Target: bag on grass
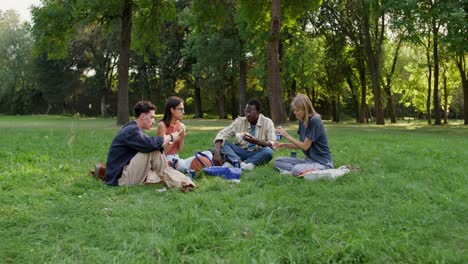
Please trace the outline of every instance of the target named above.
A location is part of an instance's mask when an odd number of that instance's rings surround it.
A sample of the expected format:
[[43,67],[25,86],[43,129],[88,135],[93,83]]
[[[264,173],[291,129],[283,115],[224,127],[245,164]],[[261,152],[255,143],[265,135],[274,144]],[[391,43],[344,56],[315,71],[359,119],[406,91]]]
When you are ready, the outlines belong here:
[[166,167],[162,172],[160,176],[161,181],[165,183],[169,189],[178,188],[180,188],[183,192],[187,192],[191,191],[196,188],[196,186],[194,182],[188,177],[182,173],[176,170],[171,167]]
[[242,174],[242,169],[238,168],[230,168],[219,166],[211,166],[213,167],[208,167],[203,169],[204,172],[210,175],[216,176],[220,176],[228,180],[239,180]]
[[190,164],[189,168],[191,169],[189,170],[193,170],[198,174],[203,168],[215,166],[212,160],[205,154],[201,152],[197,152],[194,158]]

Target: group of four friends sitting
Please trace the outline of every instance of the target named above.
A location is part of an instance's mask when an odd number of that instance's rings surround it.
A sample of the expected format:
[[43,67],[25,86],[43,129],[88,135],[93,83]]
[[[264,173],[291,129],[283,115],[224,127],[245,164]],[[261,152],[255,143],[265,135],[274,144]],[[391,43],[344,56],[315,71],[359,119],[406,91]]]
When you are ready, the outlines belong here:
[[[305,95],[299,94],[293,99],[291,106],[299,123],[297,132],[299,140],[292,136],[282,127],[275,128],[273,121],[261,114],[261,103],[255,99],[249,100],[244,110],[245,116],[236,118],[230,125],[219,131],[214,140],[214,150],[202,152],[218,166],[230,167],[237,165],[244,170],[252,170],[257,166],[267,163],[273,159],[274,150],[284,148],[302,150],[306,158],[290,157],[280,157],[275,159],[274,166],[282,174],[288,174],[297,176],[307,171],[330,169],[334,166],[324,125],[320,115],[315,111],[309,98]],[[177,161],[177,170],[183,173],[188,173],[190,164],[195,157],[181,159],[178,154],[183,150],[186,133],[186,127],[181,121],[184,115],[184,102],[180,97],[172,96],[165,102],[163,117],[159,122],[155,136],[148,136],[145,131],[150,130],[155,122],[156,106],[148,101],[140,101],[134,107],[134,120],[123,126],[111,143],[107,159],[105,181],[107,185],[118,186],[144,184],[150,171],[161,171],[171,166],[173,161]],[[278,134],[289,142],[282,142],[276,139]],[[233,142],[228,141],[233,136]]]

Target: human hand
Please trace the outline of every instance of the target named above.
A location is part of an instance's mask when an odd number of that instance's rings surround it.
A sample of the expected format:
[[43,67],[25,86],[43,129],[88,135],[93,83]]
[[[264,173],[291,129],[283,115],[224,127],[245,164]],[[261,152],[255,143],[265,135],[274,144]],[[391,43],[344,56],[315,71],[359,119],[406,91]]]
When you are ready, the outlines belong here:
[[176,132],[171,133],[172,137],[172,142],[174,143],[178,141],[180,137],[180,133],[178,131]]
[[216,151],[215,152],[213,156],[213,161],[216,166],[221,166],[222,164],[222,158],[220,153]]
[[275,142],[272,144],[273,150],[275,150],[279,149],[283,147],[284,143],[280,142]]
[[246,133],[247,132],[237,132],[239,133],[235,133],[235,135],[236,141],[240,141],[244,139],[243,138]]
[[181,123],[180,127],[179,131],[178,129],[180,139],[183,139],[186,135],[186,127],[185,125]]
[[175,169],[178,169],[179,165],[179,162],[176,162],[174,167],[174,163],[173,160],[168,160],[167,162],[168,166],[169,166]]
[[284,137],[287,137],[285,136],[289,135],[283,127],[279,126],[280,127],[276,128],[275,132],[278,136],[278,134]]
[[245,133],[242,138],[244,140],[250,143],[254,143],[256,139],[255,138],[255,137],[247,133]]

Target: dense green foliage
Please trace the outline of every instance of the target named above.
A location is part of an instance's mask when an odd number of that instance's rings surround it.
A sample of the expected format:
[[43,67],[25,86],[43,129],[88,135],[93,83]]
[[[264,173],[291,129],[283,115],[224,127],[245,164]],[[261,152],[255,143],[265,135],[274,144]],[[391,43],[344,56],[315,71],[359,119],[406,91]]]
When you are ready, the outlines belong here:
[[[201,175],[196,181],[198,187],[192,194],[176,191],[158,192],[156,186],[108,187],[86,174],[96,161],[105,161],[109,144],[118,130],[113,119],[30,116],[0,116],[0,234],[3,242],[0,248],[0,260],[7,263],[110,263],[176,263],[187,262],[204,263],[223,262],[246,263],[316,263],[327,262],[360,263],[364,262],[379,263],[393,262],[412,263],[464,263],[468,262],[466,246],[467,179],[468,129],[460,125],[430,127],[415,123],[387,126],[340,124],[326,123],[331,148],[336,165],[352,164],[361,166],[361,173],[351,173],[335,181],[312,182],[280,175],[271,164],[243,173],[240,184],[232,184],[221,179]],[[211,148],[215,133],[228,122],[212,120],[186,120],[188,131],[183,158],[197,151]],[[286,127],[291,132],[296,131],[296,124],[291,123]],[[289,155],[285,150],[274,156]]]
[[[385,1],[369,0],[281,1],[279,48],[268,52],[267,43],[276,36],[270,32],[272,1],[219,0],[213,1],[201,0],[165,1],[131,0],[94,1],[86,0],[43,0],[42,5],[32,8],[32,25],[20,22],[15,13],[0,11],[0,51],[5,55],[0,60],[0,112],[13,114],[52,113],[83,114],[87,116],[121,116],[121,111],[130,112],[128,108],[140,99],[150,99],[160,106],[169,95],[178,95],[186,99],[188,112],[202,118],[207,114],[217,114],[221,118],[238,116],[247,98],[258,97],[272,118],[278,120],[279,113],[273,115],[272,98],[289,111],[289,101],[298,93],[308,94],[319,112],[338,122],[345,117],[351,116],[361,123],[368,122],[384,123],[384,118],[390,118],[392,123],[404,117],[426,118],[430,124],[433,117],[436,124],[449,118],[463,118],[468,125],[468,85],[466,68],[468,17],[465,1],[451,0]],[[280,71],[275,71],[279,77],[270,80],[269,63],[271,57],[278,57]],[[126,7],[130,7],[128,17],[124,20]],[[270,81],[275,79],[275,94]]]

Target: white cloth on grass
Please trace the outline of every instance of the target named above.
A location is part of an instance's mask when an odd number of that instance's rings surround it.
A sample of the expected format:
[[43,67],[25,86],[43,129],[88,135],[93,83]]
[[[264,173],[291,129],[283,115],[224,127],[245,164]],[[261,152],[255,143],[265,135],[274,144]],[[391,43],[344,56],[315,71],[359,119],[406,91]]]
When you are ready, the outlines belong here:
[[303,176],[304,179],[308,180],[312,180],[329,179],[334,180],[350,172],[350,171],[346,166],[342,166],[336,169],[330,169],[313,171],[309,172],[304,175]]

